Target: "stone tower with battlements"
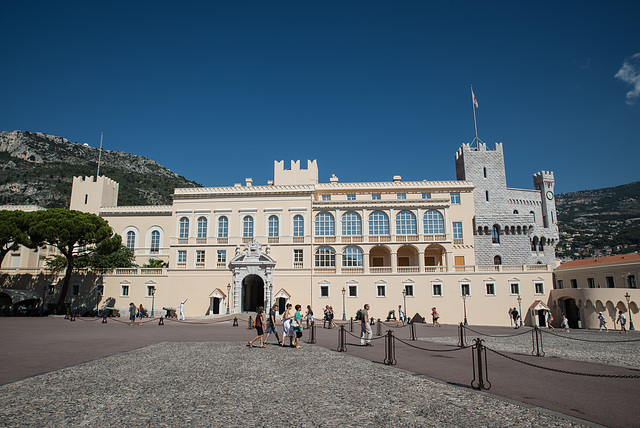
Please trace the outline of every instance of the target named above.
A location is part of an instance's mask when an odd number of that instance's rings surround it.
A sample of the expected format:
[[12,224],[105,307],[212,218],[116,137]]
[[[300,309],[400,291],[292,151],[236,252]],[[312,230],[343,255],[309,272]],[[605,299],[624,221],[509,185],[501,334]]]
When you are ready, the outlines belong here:
[[553,173],[544,171],[533,175],[535,190],[507,188],[503,148],[502,143],[496,143],[493,150],[488,149],[486,144],[479,142],[476,148],[464,143],[456,153],[456,167],[457,179],[471,181],[474,186],[475,216],[474,221],[474,237],[476,265],[504,265],[555,264],[555,248],[558,238],[557,220],[553,192],[554,182]]
[[82,177],[78,176],[73,178],[72,190],[69,209],[92,213],[98,215],[101,207],[113,207],[117,206],[119,184],[115,181],[107,177],[103,176],[95,178],[94,176]]

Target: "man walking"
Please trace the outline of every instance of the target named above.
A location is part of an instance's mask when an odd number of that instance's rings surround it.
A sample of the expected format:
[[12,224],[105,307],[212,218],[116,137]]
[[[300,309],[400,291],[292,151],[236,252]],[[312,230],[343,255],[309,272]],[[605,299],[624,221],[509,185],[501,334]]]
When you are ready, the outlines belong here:
[[265,345],[271,333],[275,335],[279,345],[282,344],[278,334],[276,327],[276,310],[278,309],[278,305],[275,303],[269,311],[267,322],[267,335],[264,341]]
[[[371,343],[372,334],[372,330],[370,324],[368,311],[370,307],[368,304],[364,304],[364,309],[361,310],[361,338],[360,342],[361,346],[373,346]],[[364,342],[366,338],[366,343]]]

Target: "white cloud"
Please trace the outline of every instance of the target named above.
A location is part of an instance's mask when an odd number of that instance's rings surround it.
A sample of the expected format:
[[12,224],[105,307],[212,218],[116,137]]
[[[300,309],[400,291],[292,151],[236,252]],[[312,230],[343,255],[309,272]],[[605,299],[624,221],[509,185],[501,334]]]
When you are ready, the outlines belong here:
[[637,53],[626,59],[623,64],[614,77],[619,79],[628,84],[633,88],[626,95],[626,103],[629,105],[633,105],[640,96],[640,53]]

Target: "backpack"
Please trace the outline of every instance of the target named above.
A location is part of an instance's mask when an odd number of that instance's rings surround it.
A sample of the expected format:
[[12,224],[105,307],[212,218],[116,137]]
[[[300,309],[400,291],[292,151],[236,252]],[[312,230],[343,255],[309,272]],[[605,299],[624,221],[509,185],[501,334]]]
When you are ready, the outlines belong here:
[[362,311],[363,310],[359,309],[356,314],[355,319],[355,320],[360,321],[364,320],[363,319]]

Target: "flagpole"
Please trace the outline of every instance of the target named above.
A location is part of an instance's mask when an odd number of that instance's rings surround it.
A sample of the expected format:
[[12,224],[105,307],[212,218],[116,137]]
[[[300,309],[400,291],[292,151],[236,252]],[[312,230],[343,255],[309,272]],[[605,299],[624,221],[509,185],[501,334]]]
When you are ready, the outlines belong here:
[[101,132],[100,146],[99,149],[99,156],[97,169],[96,180],[99,177],[101,160],[102,145],[103,139],[103,133]]
[[471,85],[472,105],[474,121],[474,123],[475,139],[471,145],[472,147],[475,142],[477,147],[478,138],[477,127],[476,117],[476,113],[475,96],[473,92],[472,85]]

